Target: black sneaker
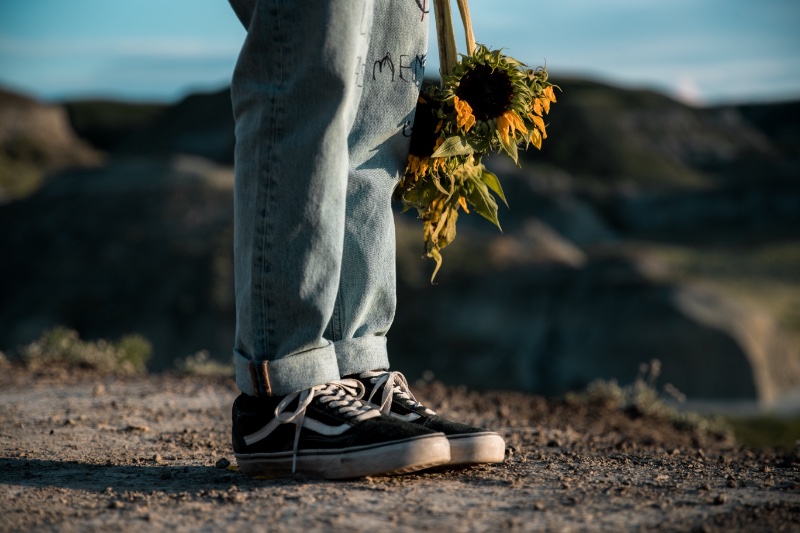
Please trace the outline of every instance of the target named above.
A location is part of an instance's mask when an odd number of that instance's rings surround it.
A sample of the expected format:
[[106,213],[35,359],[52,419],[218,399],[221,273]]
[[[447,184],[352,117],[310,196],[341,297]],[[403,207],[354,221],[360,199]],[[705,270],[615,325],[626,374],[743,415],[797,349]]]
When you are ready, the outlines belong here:
[[363,373],[353,377],[363,383],[367,392],[365,397],[366,401],[380,409],[382,413],[390,415],[395,418],[444,434],[449,442],[451,458],[448,465],[459,465],[503,462],[505,453],[505,442],[497,433],[448,420],[439,416],[416,400],[410,391],[406,379],[400,372],[373,371]]
[[273,477],[299,473],[331,479],[340,479],[374,475],[407,473],[446,463],[450,460],[449,442],[442,434],[383,415],[375,408],[359,400],[365,390],[358,380],[340,380],[282,397],[256,398],[242,394],[233,403],[233,447],[240,470],[248,474]]

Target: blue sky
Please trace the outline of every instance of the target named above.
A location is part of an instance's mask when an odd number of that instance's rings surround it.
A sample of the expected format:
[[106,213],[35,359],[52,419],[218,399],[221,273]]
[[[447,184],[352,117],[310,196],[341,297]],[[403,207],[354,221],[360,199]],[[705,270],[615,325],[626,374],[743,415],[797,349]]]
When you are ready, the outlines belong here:
[[[503,47],[513,56],[532,65],[546,63],[556,83],[558,75],[582,76],[630,87],[649,87],[696,104],[800,98],[800,0],[502,0],[472,0],[471,7],[476,38],[491,47]],[[217,89],[227,84],[245,33],[225,0],[3,0],[0,6],[0,84],[49,100],[99,96],[135,100],[174,100],[192,91]],[[432,28],[428,71],[438,70],[438,57]]]

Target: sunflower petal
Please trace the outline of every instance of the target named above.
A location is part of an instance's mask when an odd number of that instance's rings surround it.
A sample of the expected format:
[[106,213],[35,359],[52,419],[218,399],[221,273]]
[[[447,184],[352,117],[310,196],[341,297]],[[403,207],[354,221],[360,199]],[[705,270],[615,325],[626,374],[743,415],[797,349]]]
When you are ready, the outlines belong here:
[[[540,102],[540,103],[544,110],[545,114],[549,114],[550,108],[550,103],[551,103],[549,99],[545,97],[546,98],[539,98],[535,101]],[[541,116],[541,113],[538,114]]]
[[[533,116],[533,121],[537,128],[538,129],[544,134],[545,134],[545,124],[542,118],[537,116],[535,116],[534,118]],[[546,138],[546,136],[543,137]]]
[[454,104],[457,114],[457,127],[467,132],[473,127],[476,121],[472,108],[467,101],[460,99],[457,95],[454,98]]

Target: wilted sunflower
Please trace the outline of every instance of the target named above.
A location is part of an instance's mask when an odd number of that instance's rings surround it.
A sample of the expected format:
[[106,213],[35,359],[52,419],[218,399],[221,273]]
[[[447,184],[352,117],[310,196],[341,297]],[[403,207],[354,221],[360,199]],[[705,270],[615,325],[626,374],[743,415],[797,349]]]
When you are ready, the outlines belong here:
[[[444,141],[444,137],[441,132],[442,122],[438,115],[440,105],[433,95],[421,94],[418,99],[410,144],[406,170],[402,179],[411,181],[411,186],[421,178],[428,175],[430,171],[437,172],[444,162],[442,158],[431,158],[432,154]],[[402,190],[403,183],[399,186]]]
[[546,132],[541,110],[548,109],[555,97],[545,69],[529,70],[522,63],[497,51],[492,51],[482,45],[478,45],[472,55],[462,57],[450,76],[445,77],[441,97],[443,102],[444,120],[443,129],[447,137],[457,136],[475,152],[482,154],[503,150],[518,163],[517,145],[523,143],[540,147]]
[[422,94],[418,102],[407,166],[395,192],[395,197],[403,203],[405,209],[416,208],[423,222],[425,255],[437,261],[432,281],[442,263],[440,251],[456,237],[455,225],[460,209],[470,213],[470,207],[499,227],[495,195],[505,203],[505,198],[499,181],[495,175],[487,171],[481,161],[484,154],[504,151],[518,164],[518,144],[533,145],[540,149],[546,133],[543,115],[549,112],[550,104],[556,101],[553,88],[543,67],[533,70],[498,51],[491,51],[483,45],[477,45],[474,53],[461,59],[444,79],[442,88],[428,87]]

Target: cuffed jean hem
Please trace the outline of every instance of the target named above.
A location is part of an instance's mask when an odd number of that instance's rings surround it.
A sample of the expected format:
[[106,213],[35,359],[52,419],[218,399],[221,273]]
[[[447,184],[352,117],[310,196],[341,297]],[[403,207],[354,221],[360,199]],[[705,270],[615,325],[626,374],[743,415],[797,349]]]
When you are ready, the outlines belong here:
[[338,341],[334,343],[339,370],[342,376],[346,376],[372,370],[385,369],[389,368],[386,336],[370,336]]
[[340,375],[334,346],[332,343],[325,346],[271,361],[254,361],[234,348],[234,363],[237,385],[242,392],[254,396],[281,396],[340,379]]

